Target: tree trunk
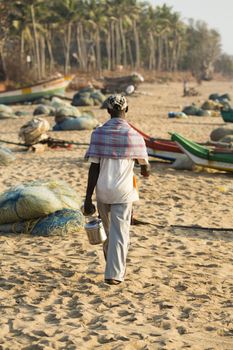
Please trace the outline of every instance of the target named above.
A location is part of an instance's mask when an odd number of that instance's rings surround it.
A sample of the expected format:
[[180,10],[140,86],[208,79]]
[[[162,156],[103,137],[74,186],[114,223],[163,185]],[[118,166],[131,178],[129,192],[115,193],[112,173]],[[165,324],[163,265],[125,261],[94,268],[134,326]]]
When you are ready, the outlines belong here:
[[106,37],[106,43],[107,59],[107,69],[110,70],[111,70],[111,36],[109,30]]
[[160,71],[161,71],[162,65],[162,41],[161,36],[158,36],[158,53],[157,66],[157,70]]
[[115,69],[115,61],[116,63],[115,58],[115,37],[114,33],[115,35],[114,26],[115,28],[113,21],[111,24],[111,68],[114,69]]
[[121,65],[121,43],[120,36],[119,23],[120,22],[116,23],[115,27],[116,41],[116,65]]
[[165,35],[164,40],[165,57],[165,67],[166,71],[169,71],[169,53],[168,40],[167,35]]
[[4,45],[3,41],[1,42],[0,43],[0,81],[5,81],[7,79],[7,75],[5,63],[3,49]]
[[65,70],[64,68],[65,74],[67,74],[70,68],[70,55],[71,37],[71,30],[72,24],[73,23],[69,22],[66,29],[67,31],[65,37]]
[[127,43],[129,55],[130,65],[132,68],[134,66],[134,62],[133,57],[131,44],[129,40],[128,39]]
[[24,43],[25,44],[23,32],[21,32],[20,41],[20,61],[21,65],[25,65],[25,60],[24,62],[25,58],[25,47]]
[[32,5],[30,6],[31,12],[31,13],[33,29],[35,44],[35,50],[37,70],[37,76],[40,81],[41,78],[40,61],[39,45],[37,33],[36,26],[35,17],[34,6]]
[[87,57],[86,46],[83,31],[83,27],[82,23],[79,23],[77,27],[77,47],[79,64],[82,71],[87,71]]
[[149,35],[149,45],[150,49],[149,60],[149,70],[151,70],[155,69],[155,46],[154,37],[152,32],[150,32]]
[[43,36],[41,34],[40,41],[40,54],[41,70],[41,74],[42,78],[45,78],[46,76],[46,66],[45,49],[45,40]]
[[49,57],[49,74],[51,75],[53,71],[54,67],[54,59],[52,47],[51,33],[49,29],[48,30],[46,34],[46,41]]
[[99,27],[97,25],[96,32],[96,59],[97,65],[97,69],[100,73],[102,67],[101,56],[100,39]]
[[122,18],[120,18],[119,22],[119,26],[121,37],[122,44],[123,60],[123,66],[126,67],[127,67],[127,53],[126,42],[124,30],[122,20]]
[[140,50],[139,37],[137,27],[136,21],[134,19],[133,26],[134,37],[135,45],[135,67],[137,70],[140,66]]

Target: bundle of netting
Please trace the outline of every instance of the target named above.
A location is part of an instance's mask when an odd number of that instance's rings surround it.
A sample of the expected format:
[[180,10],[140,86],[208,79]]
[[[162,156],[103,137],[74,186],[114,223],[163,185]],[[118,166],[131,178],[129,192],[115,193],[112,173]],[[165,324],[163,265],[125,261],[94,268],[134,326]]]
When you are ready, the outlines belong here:
[[15,160],[15,156],[14,155],[11,151],[10,149],[6,148],[1,145],[0,146],[0,166],[6,166],[10,164]]
[[88,113],[90,112],[84,114],[79,117],[68,117],[61,119],[55,118],[56,123],[53,128],[53,131],[72,130],[91,130],[95,128],[100,124],[98,120],[92,115]]
[[19,138],[27,145],[31,145],[39,142],[43,140],[44,139],[48,138],[48,135],[46,133],[50,128],[49,122],[45,119],[37,117],[28,122],[21,127],[19,133]]
[[0,104],[0,119],[2,119],[19,118],[15,114],[13,110],[10,106],[5,106],[7,105]]
[[59,210],[66,209],[79,210],[81,206],[81,199],[77,192],[70,188],[69,185],[62,181],[45,181],[36,181],[24,184],[14,187],[0,195],[0,224],[14,223],[25,220],[35,219],[46,216]]
[[84,222],[84,218],[81,210],[63,209],[38,219],[27,220],[9,224],[0,225],[0,232],[7,234],[13,233],[18,234],[30,234],[36,236],[63,236],[75,233],[80,230],[83,226]]

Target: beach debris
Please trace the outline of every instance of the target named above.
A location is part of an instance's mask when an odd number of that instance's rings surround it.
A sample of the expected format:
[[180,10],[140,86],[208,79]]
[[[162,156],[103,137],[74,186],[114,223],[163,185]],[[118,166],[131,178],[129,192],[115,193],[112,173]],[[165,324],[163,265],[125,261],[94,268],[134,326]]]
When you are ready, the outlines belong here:
[[14,119],[18,118],[17,114],[16,116],[13,110],[10,106],[7,106],[3,104],[0,104],[0,119],[12,119],[10,118]]
[[12,188],[0,195],[0,224],[5,224],[19,222],[23,220],[28,220],[35,219],[46,216],[59,210],[65,209],[80,210],[82,202],[80,197],[77,192],[66,183],[62,181],[54,180],[41,180],[26,183]]
[[25,144],[26,145],[32,145],[37,143],[49,137],[46,133],[50,128],[50,124],[47,120],[42,118],[36,117],[31,120],[25,124],[20,128],[19,135],[19,139],[21,139]]
[[10,164],[16,159],[14,155],[11,150],[7,148],[2,146],[1,144],[0,146],[0,166],[8,166]]
[[135,89],[134,85],[130,85],[126,87],[125,91],[126,95],[130,95],[134,93]]
[[183,112],[168,112],[168,118],[175,118],[182,119],[186,119],[188,118],[187,114],[186,114]]

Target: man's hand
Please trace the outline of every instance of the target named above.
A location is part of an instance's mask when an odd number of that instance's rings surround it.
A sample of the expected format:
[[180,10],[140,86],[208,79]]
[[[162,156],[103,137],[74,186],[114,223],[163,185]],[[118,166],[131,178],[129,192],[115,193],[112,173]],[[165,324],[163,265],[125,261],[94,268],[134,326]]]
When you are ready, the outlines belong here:
[[148,164],[144,164],[146,165],[141,165],[141,175],[144,177],[149,177],[150,173],[150,165]]
[[96,212],[96,208],[94,204],[92,203],[92,199],[85,199],[84,204],[84,213],[83,211],[84,216],[92,215]]

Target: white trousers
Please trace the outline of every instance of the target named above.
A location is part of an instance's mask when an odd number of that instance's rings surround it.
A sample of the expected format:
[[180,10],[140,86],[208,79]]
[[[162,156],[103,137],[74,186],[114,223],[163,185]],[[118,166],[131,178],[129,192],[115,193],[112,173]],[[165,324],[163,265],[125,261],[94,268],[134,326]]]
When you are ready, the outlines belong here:
[[105,204],[97,201],[98,210],[108,239],[104,243],[103,248],[106,261],[105,275],[105,279],[113,279],[123,281],[125,273],[126,265],[126,259],[128,251],[129,241],[129,234],[131,218],[132,203],[111,204]]

